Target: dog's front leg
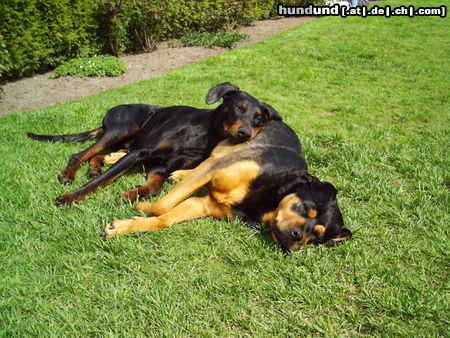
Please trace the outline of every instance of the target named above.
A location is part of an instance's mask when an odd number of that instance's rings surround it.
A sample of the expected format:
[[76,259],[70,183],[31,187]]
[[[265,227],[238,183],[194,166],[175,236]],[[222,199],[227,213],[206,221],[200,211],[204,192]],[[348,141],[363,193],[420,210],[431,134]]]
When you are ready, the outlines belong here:
[[168,179],[170,183],[175,183],[179,182],[195,170],[196,169],[189,169],[187,170],[177,170],[171,173]]
[[194,197],[186,200],[178,205],[170,211],[158,217],[151,217],[147,218],[143,217],[134,217],[130,219],[122,220],[117,220],[106,226],[104,232],[106,237],[111,238],[119,234],[125,234],[130,233],[155,231],[169,226],[173,224],[196,218],[211,216],[218,218],[223,218],[230,215],[230,210],[227,206],[220,204],[208,195],[201,197]]
[[190,171],[188,175],[179,183],[165,196],[161,199],[153,203],[147,202],[140,202],[133,208],[136,210],[142,211],[149,215],[159,216],[168,212],[189,197],[199,189],[204,186],[212,179],[214,167],[217,162],[215,159],[207,159],[194,169]]

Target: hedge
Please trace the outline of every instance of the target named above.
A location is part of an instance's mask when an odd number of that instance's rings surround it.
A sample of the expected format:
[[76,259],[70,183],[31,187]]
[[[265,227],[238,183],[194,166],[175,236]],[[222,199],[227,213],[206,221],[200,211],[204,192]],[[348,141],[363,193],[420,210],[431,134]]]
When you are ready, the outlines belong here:
[[111,54],[115,55],[153,50],[160,41],[173,38],[179,38],[190,31],[214,31],[233,28],[259,20],[275,16],[278,2],[287,5],[307,5],[311,3],[322,3],[322,0],[288,0],[284,1],[274,0],[2,0],[0,4],[0,80],[19,78],[56,67],[62,62],[74,57],[98,54]]
[[96,17],[98,5],[91,0],[1,0],[0,7],[0,75],[2,79],[16,78],[54,67],[63,61],[79,55],[88,55],[99,52],[103,49],[101,39],[98,34],[98,21]]

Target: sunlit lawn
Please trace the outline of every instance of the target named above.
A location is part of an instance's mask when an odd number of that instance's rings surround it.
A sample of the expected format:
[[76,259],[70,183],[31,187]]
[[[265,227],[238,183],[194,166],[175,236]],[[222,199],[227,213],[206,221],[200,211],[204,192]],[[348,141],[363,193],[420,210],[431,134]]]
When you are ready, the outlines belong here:
[[[0,336],[92,336],[97,335],[140,336],[155,335],[176,336],[246,336],[364,335],[377,336],[448,336],[448,313],[449,135],[449,19],[433,18],[329,18],[318,19],[251,46],[193,64],[163,76],[79,100],[29,112],[0,118],[0,149],[2,157],[0,175]],[[339,189],[339,200],[346,224],[354,233],[354,239],[337,247],[309,246],[285,258],[264,232],[246,227],[243,223],[203,219],[180,224],[160,232],[105,240],[100,235],[103,226],[112,220],[137,215],[129,206],[118,201],[119,193],[145,181],[142,173],[131,174],[109,185],[74,207],[55,208],[53,199],[72,188],[58,184],[56,177],[70,156],[89,144],[52,144],[26,139],[26,132],[59,134],[89,130],[99,126],[103,115],[111,107],[122,103],[181,104],[203,107],[207,89],[222,81],[229,81],[275,107],[300,136],[311,173],[334,184]],[[396,1],[390,5],[408,4],[438,6],[437,1]],[[73,185],[77,187],[87,180],[84,166]],[[167,184],[161,196],[171,187]]]

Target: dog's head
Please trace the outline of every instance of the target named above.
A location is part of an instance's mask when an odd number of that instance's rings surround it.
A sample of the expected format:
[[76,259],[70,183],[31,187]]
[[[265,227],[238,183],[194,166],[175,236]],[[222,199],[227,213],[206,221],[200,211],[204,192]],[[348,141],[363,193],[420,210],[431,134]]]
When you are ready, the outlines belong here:
[[209,90],[206,99],[206,104],[212,104],[218,101],[222,98],[223,100],[222,104],[217,108],[219,115],[225,134],[232,142],[239,143],[244,142],[254,137],[262,126],[267,122],[271,120],[281,121],[282,119],[276,110],[266,103],[259,101],[248,93],[242,91],[234,85],[228,82],[224,82],[214,87]]
[[301,178],[304,183],[300,184],[295,190],[295,192],[287,194],[280,202],[275,212],[274,220],[271,225],[272,238],[281,248],[284,252],[288,252],[297,250],[303,245],[309,243],[319,244],[324,243],[333,245],[352,237],[352,232],[344,227],[343,219],[340,211],[338,207],[336,196],[337,192],[334,186],[330,183],[326,182],[322,182],[318,179],[306,173]]

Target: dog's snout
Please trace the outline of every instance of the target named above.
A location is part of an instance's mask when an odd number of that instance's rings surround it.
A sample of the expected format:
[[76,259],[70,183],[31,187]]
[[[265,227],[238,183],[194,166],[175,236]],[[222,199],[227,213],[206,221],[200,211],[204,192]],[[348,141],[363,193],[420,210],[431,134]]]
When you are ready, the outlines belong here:
[[247,140],[251,138],[252,134],[252,130],[249,127],[245,126],[241,126],[238,130],[238,134],[239,138],[243,140]]
[[293,227],[291,233],[292,237],[297,240],[298,240],[302,239],[303,235],[303,232],[301,228],[299,227]]

